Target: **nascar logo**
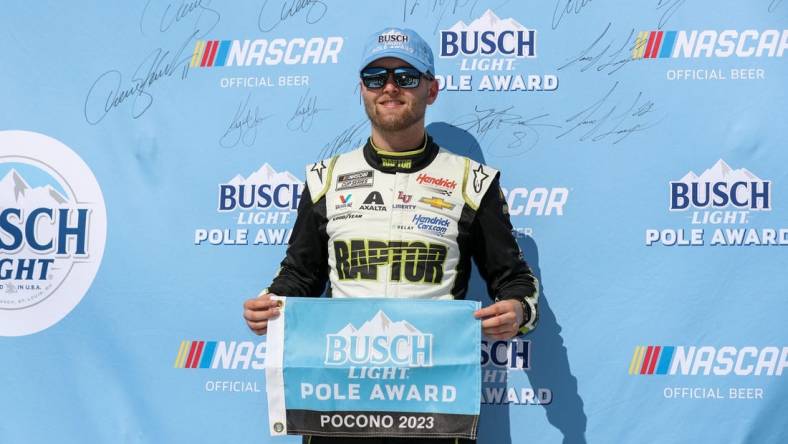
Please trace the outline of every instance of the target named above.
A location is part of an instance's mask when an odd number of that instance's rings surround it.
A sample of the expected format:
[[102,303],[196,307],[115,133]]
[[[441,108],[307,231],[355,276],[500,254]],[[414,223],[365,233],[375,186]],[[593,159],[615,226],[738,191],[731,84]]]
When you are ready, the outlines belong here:
[[788,46],[788,30],[767,30],[760,32],[756,30],[747,30],[740,32],[736,30],[726,30],[719,32],[713,30],[673,31],[656,30],[640,32],[633,47],[632,54],[633,59],[718,57],[723,58],[733,56],[745,58],[752,57],[782,57]]
[[758,349],[752,346],[738,348],[730,346],[717,347],[707,346],[696,347],[648,345],[635,347],[629,368],[629,375],[695,375],[699,374],[721,376],[732,374],[739,376],[755,375],[780,376],[788,365],[788,347],[779,347],[769,346]]

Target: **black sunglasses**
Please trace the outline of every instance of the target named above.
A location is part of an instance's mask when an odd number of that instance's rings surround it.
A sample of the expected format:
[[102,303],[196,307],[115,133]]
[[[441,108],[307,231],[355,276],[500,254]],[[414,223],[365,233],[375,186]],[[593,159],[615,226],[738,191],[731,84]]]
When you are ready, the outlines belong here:
[[427,73],[422,75],[417,69],[410,67],[399,67],[390,69],[382,67],[367,67],[361,71],[360,76],[363,83],[367,88],[376,89],[384,87],[388,79],[389,74],[393,74],[394,80],[398,87],[408,89],[418,87],[422,76],[432,81],[433,77]]

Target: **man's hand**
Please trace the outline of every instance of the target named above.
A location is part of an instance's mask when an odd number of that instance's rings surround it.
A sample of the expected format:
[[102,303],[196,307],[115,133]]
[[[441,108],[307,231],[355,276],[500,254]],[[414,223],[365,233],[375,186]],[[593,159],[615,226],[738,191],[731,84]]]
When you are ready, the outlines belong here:
[[272,300],[270,296],[277,296],[270,293],[264,293],[255,298],[246,300],[244,304],[244,317],[249,328],[259,336],[267,333],[268,320],[277,317],[280,313],[278,306],[278,301]]
[[489,338],[507,340],[515,336],[518,332],[524,316],[521,302],[514,300],[503,300],[476,311],[473,315],[478,319],[482,319],[482,324],[483,334]]

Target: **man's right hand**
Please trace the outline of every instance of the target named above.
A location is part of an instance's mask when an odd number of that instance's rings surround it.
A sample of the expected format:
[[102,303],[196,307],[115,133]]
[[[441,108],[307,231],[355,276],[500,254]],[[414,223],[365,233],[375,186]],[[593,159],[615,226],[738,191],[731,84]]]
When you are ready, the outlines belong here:
[[255,298],[246,300],[244,304],[244,317],[249,328],[259,336],[267,333],[268,320],[276,317],[281,313],[277,306],[278,302],[271,299],[271,296],[277,296],[271,293],[264,293]]

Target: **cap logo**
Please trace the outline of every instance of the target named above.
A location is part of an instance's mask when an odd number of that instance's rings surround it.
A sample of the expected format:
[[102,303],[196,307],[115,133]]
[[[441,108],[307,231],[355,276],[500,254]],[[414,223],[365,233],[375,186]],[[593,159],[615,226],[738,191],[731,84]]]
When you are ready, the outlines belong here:
[[395,42],[404,43],[408,42],[408,36],[403,34],[383,34],[378,37],[378,43],[386,43]]

